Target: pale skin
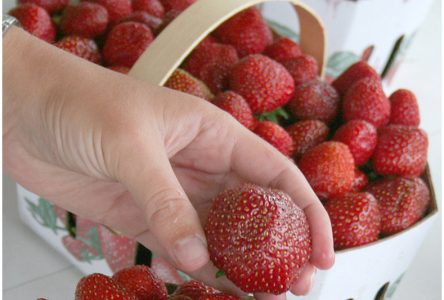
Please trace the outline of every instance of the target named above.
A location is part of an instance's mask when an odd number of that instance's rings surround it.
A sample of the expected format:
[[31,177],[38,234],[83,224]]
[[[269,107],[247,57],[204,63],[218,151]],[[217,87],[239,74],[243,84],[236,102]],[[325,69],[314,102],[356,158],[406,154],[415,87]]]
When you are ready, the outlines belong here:
[[[3,158],[5,171],[18,182],[31,191],[76,214],[103,224],[138,241],[194,277],[225,291],[242,294],[226,277],[215,279],[216,269],[209,260],[203,226],[212,198],[222,190],[247,182],[282,189],[305,211],[310,225],[313,251],[309,264],[304,268],[301,278],[292,286],[291,291],[298,296],[310,291],[316,269],[328,269],[335,263],[330,221],[320,202],[297,167],[275,149],[246,129],[230,116],[202,99],[139,81],[85,61],[37,39],[20,29],[13,27],[5,34],[3,48]],[[263,300],[285,299],[285,295],[257,294],[257,298]]]

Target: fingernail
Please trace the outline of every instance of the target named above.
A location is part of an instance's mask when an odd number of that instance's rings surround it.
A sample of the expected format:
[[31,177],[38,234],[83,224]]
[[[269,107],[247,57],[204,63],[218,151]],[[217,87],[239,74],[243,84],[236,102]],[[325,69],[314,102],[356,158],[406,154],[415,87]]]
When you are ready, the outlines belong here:
[[204,264],[209,260],[208,252],[205,244],[202,239],[197,236],[193,236],[182,239],[176,242],[174,247],[173,254],[177,263],[187,269],[194,270],[200,267]]

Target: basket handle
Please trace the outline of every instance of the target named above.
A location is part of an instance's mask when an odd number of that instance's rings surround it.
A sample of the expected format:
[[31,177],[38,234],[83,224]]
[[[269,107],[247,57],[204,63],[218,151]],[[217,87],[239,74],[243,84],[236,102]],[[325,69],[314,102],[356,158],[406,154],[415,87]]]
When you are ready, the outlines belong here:
[[173,72],[183,61],[188,55],[204,38],[226,20],[242,10],[254,5],[261,3],[275,1],[284,1],[292,3],[295,10],[299,18],[300,28],[300,46],[304,52],[313,56],[317,61],[320,67],[320,76],[323,76],[324,68],[326,43],[325,32],[322,23],[316,14],[309,8],[297,0],[198,0],[181,14],[170,24],[161,33],[144,52],[129,72],[130,76],[158,85],[163,85]]

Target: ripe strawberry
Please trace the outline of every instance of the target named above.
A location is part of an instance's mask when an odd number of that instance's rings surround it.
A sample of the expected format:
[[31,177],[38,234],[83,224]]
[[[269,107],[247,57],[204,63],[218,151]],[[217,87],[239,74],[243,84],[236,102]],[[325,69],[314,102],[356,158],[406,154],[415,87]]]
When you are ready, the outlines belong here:
[[117,21],[115,25],[126,22],[138,22],[144,24],[150,28],[153,32],[157,30],[161,26],[162,22],[162,19],[153,16],[144,11],[136,11]]
[[135,295],[135,294],[127,290],[118,284],[108,276],[99,273],[95,273],[82,278],[78,283],[76,289],[75,296],[75,300],[106,300],[110,299],[121,300],[138,300]]
[[353,157],[348,147],[344,144],[339,142],[329,141],[320,144],[310,149],[303,155],[299,161],[298,166],[305,176],[316,194],[323,199],[336,197],[351,190],[355,174],[355,167]]
[[286,68],[292,77],[295,83],[295,87],[303,83],[316,79],[318,75],[319,71],[318,64],[316,60],[312,56],[305,54],[301,54],[301,55],[283,62],[284,67]]
[[9,14],[17,18],[24,30],[39,38],[48,42],[53,42],[55,37],[55,28],[49,15],[46,10],[32,3],[19,4],[16,8],[9,11]]
[[289,108],[295,117],[301,120],[317,119],[327,123],[327,124],[334,120],[338,113],[339,103],[339,97],[335,89],[326,82],[316,79],[296,86],[294,96],[289,102]]
[[193,300],[199,300],[200,297],[204,295],[218,293],[218,291],[212,287],[208,286],[201,282],[195,280],[191,280],[179,286],[175,292],[174,291],[174,295],[181,295],[186,296]]
[[183,92],[189,94],[208,100],[212,98],[212,94],[205,85],[204,83],[197,79],[187,72],[181,69],[176,69],[165,84],[165,88],[166,87]]
[[411,179],[398,177],[398,178],[380,180],[369,187],[368,190],[378,201],[382,217],[381,221],[382,225],[381,233],[385,235],[390,235],[401,231],[411,226],[421,219],[426,211],[430,201],[430,194],[428,189],[424,182],[419,178],[415,178]]
[[137,265],[123,269],[114,274],[112,278],[116,282],[122,286],[127,290],[134,293],[138,300],[166,300],[168,295],[166,288],[163,282],[152,272],[148,266],[141,265]]
[[165,13],[165,10],[160,0],[133,0],[132,3],[132,7],[134,11],[143,11],[148,13],[149,14],[158,18],[163,18]]
[[337,250],[354,247],[370,243],[377,240],[381,229],[381,214],[376,199],[369,193],[359,192],[345,194],[337,198],[331,199],[325,204],[325,208],[330,218],[333,234],[335,251]]
[[245,292],[262,292],[276,294],[280,294],[289,290],[291,284],[298,280],[302,270],[311,256],[311,237],[307,219],[302,209],[297,206],[287,194],[279,190],[261,187],[253,184],[243,184],[235,189],[226,190],[218,195],[213,201],[205,228],[211,261],[226,274],[227,278]]
[[251,110],[244,98],[238,94],[232,91],[228,91],[223,93],[219,94],[214,98],[213,97],[212,103],[231,114],[231,115],[243,125],[249,129],[253,130],[256,124],[256,119],[255,119]]
[[418,126],[420,122],[420,117],[418,104],[415,95],[410,91],[405,89],[401,89],[394,92],[389,98],[391,105],[391,109],[390,124],[396,124],[403,125]]
[[151,261],[151,270],[158,278],[167,283],[171,283],[179,285],[184,283],[183,279],[174,267],[164,259],[160,257],[153,257]]
[[96,3],[101,5],[106,8],[109,18],[109,22],[112,23],[120,19],[129,15],[132,11],[132,5],[131,0],[87,0],[87,1]]
[[390,116],[390,103],[385,95],[380,81],[372,77],[368,77],[358,81],[350,87],[344,97],[343,108],[343,116],[346,121],[357,119],[361,119],[372,123],[375,127],[379,127],[388,123]]
[[101,58],[100,53],[96,44],[94,40],[86,38],[75,36],[65,36],[54,45],[59,48],[71,53],[77,56],[85,59],[97,64],[100,64]]
[[341,142],[348,146],[357,166],[364,164],[369,160],[373,153],[377,143],[377,131],[375,127],[371,124],[363,120],[351,120],[340,127],[335,133],[333,140]]
[[297,160],[308,150],[326,140],[329,132],[329,128],[322,121],[316,120],[305,120],[296,123],[290,126],[286,129],[293,141],[294,152],[293,153],[293,157]]
[[109,20],[108,12],[104,6],[90,2],[82,2],[75,6],[70,5],[66,8],[60,22],[60,28],[65,35],[76,35],[88,38],[94,38],[103,34],[107,27]]
[[130,69],[128,67],[116,65],[112,65],[114,66],[107,67],[110,69],[123,74],[128,74],[128,73]]
[[69,0],[18,0],[18,4],[32,3],[37,5],[43,8],[50,14],[52,14],[60,11],[64,9],[68,4]]
[[360,191],[368,185],[368,179],[366,174],[361,171],[357,169],[355,171],[355,176],[353,182],[351,191],[356,191],[354,192]]
[[373,167],[376,172],[382,175],[415,176],[419,176],[424,170],[426,165],[428,142],[427,134],[421,129],[412,126],[394,125],[390,125],[381,129],[378,133],[378,142],[373,157]]
[[261,53],[266,47],[272,43],[272,32],[264,20],[260,12],[257,8],[253,7],[245,10],[237,14],[226,21],[216,29],[215,33],[218,39],[223,43],[230,44],[235,47],[241,57],[251,54]]
[[247,56],[241,60],[232,68],[229,80],[229,84],[231,89],[244,97],[249,104],[254,113],[270,112],[278,107],[286,104],[294,94],[294,82],[290,75],[284,67],[275,61],[265,56],[258,54]]
[[224,293],[217,293],[215,294],[207,294],[203,295],[198,299],[201,300],[239,300],[242,299],[237,296],[232,295]]
[[275,41],[264,50],[263,54],[281,63],[285,61],[296,57],[302,54],[302,51],[300,47],[297,43],[286,37],[282,37]]
[[364,61],[360,61],[350,66],[347,70],[346,70],[338,77],[334,80],[332,84],[336,90],[337,90],[341,97],[343,97],[351,86],[355,83],[361,79],[369,77],[373,78],[377,80],[381,79],[374,69]]
[[293,150],[293,141],[291,137],[286,130],[279,125],[270,121],[265,121],[261,122],[258,122],[254,130],[255,133],[259,136],[277,149],[286,156],[291,157]]
[[117,25],[108,34],[103,50],[103,57],[108,65],[122,65],[131,68],[132,66],[153,40],[153,36],[149,27],[143,24],[135,22],[126,22]]

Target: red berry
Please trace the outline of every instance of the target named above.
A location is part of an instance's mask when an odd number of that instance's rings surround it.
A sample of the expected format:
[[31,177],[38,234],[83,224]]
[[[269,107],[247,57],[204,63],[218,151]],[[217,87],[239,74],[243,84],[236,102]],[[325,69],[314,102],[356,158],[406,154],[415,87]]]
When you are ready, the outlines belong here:
[[100,64],[101,58],[100,53],[96,44],[94,40],[86,38],[75,36],[65,36],[54,45],[59,48],[71,53],[77,56],[98,64]]
[[165,10],[160,0],[133,0],[132,5],[134,11],[143,11],[148,13],[149,14],[158,18],[163,18],[165,13]]
[[268,112],[272,111],[278,107],[286,104],[294,94],[294,82],[287,70],[282,65],[267,57],[259,54],[247,56],[241,60],[232,68],[229,81],[230,88],[241,95],[246,99],[254,113]]
[[282,37],[275,41],[264,50],[263,54],[268,56],[273,59],[281,63],[285,61],[296,57],[302,54],[302,50],[300,48],[299,44],[286,37]]
[[251,184],[244,184],[236,188],[227,190],[218,195],[213,201],[205,228],[211,261],[219,268],[224,271],[227,278],[245,292],[262,292],[276,294],[280,294],[289,290],[292,283],[298,280],[302,270],[311,257],[311,237],[308,222],[304,213],[287,194],[279,190],[265,188]]
[[60,25],[62,32],[66,35],[76,35],[88,38],[94,38],[103,34],[107,27],[109,20],[109,15],[106,8],[100,4],[89,2],[82,2],[75,6],[69,5],[64,11]]
[[353,182],[351,191],[356,191],[354,192],[360,191],[368,185],[368,179],[365,173],[357,169],[355,171],[355,176]]
[[418,104],[415,95],[410,91],[405,89],[401,89],[394,92],[389,98],[391,105],[391,109],[390,124],[396,124],[403,125],[418,126],[420,122],[420,117]]
[[76,289],[75,296],[75,300],[105,300],[109,299],[122,300],[137,300],[136,296],[132,292],[128,291],[123,287],[118,284],[108,276],[99,273],[95,273],[82,278],[78,283]]
[[344,96],[350,87],[355,83],[361,79],[369,77],[379,80],[380,78],[374,69],[364,61],[360,61],[350,66],[347,70],[346,70],[337,78],[333,82],[332,84],[341,96]]
[[338,113],[339,103],[339,97],[335,89],[327,83],[317,79],[296,86],[294,96],[289,102],[289,109],[297,119],[304,120],[315,119],[320,120],[328,124],[329,123],[334,120]]
[[17,18],[24,30],[39,38],[48,42],[53,42],[55,37],[55,28],[49,15],[46,10],[34,4],[31,3],[19,4],[16,8],[9,11],[9,14]]
[[187,72],[181,69],[176,69],[165,84],[165,88],[166,87],[192,95],[208,100],[209,100],[213,97],[211,93],[204,83],[197,79]]
[[115,22],[129,15],[132,11],[132,7],[131,0],[88,0],[86,1],[94,2],[101,5],[106,8],[108,12],[109,20],[109,22]]
[[112,65],[114,66],[107,67],[110,69],[123,74],[128,74],[128,73],[130,69],[128,67],[116,65]]
[[253,130],[256,124],[256,121],[250,108],[247,103],[243,97],[236,93],[231,91],[228,91],[217,95],[212,101],[212,103],[231,114],[231,115],[243,125],[249,129]]
[[195,280],[191,280],[179,286],[175,292],[174,291],[174,295],[180,295],[189,297],[192,300],[199,300],[200,297],[204,295],[218,293],[218,291],[211,287],[206,285],[203,283]]
[[325,209],[329,215],[332,227],[335,251],[337,250],[354,247],[370,243],[377,240],[381,229],[381,214],[376,199],[370,193],[360,192],[348,193],[340,197],[329,200],[325,205]]
[[414,176],[418,176],[424,171],[427,161],[428,138],[426,133],[421,129],[412,126],[394,125],[390,125],[381,129],[378,133],[378,142],[373,157],[373,166],[375,171],[382,175]]
[[258,122],[254,130],[255,133],[259,136],[277,149],[286,156],[290,157],[293,152],[293,141],[291,137],[287,132],[287,131],[277,124],[269,121],[264,121],[262,122]]
[[309,81],[316,79],[319,73],[318,62],[311,56],[306,54],[302,54],[294,58],[287,60],[283,63],[284,66],[288,71],[292,77],[296,86]]
[[308,150],[326,140],[329,132],[329,128],[322,121],[316,120],[303,120],[305,121],[300,121],[288,127],[287,130],[293,141],[294,152],[293,153],[293,157],[297,160]]
[[166,12],[173,10],[182,11],[184,10],[194,3],[197,0],[161,0]]
[[50,14],[52,14],[58,12],[62,10],[68,5],[69,1],[70,0],[18,0],[18,4],[32,3],[37,5],[43,8]]
[[162,23],[162,19],[153,16],[149,14],[144,11],[136,11],[116,22],[116,25],[120,23],[129,22],[138,22],[144,24],[150,28],[153,32],[158,30]]

